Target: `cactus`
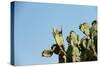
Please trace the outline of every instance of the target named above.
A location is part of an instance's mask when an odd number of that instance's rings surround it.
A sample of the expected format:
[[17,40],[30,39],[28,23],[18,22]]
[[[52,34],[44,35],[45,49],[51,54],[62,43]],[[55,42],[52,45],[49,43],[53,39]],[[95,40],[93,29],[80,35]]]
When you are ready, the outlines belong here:
[[51,57],[53,55],[53,51],[50,49],[46,49],[48,50],[44,50],[42,53],[42,56],[45,57]]
[[92,23],[92,25],[90,28],[85,22],[85,26],[84,23],[80,25],[80,28],[79,28],[85,35],[81,40],[81,45],[80,43],[81,49],[81,61],[86,61],[97,60],[97,46],[96,48],[97,44],[97,22],[95,19]]
[[79,29],[87,36],[91,35],[90,34],[89,25],[88,24],[84,22],[83,24],[80,24]]
[[[56,28],[53,28],[53,33],[52,31],[56,44],[54,44],[51,48],[53,48],[54,52],[54,53],[59,55],[59,63],[66,63],[66,58],[67,60],[66,55],[66,54],[64,46],[64,41],[62,33],[62,28],[59,32]],[[55,48],[54,46],[55,45]]]
[[95,19],[91,24],[91,26],[90,26],[85,22],[79,25],[80,32],[81,31],[82,31],[84,35],[81,39],[80,39],[78,34],[74,31],[70,31],[69,35],[67,36],[66,40],[68,44],[68,46],[66,49],[64,46],[64,39],[62,33],[62,27],[61,30],[56,29],[58,28],[53,28],[52,33],[55,40],[55,42],[51,47],[51,48],[43,50],[42,55],[44,57],[50,57],[54,55],[52,54],[54,54],[58,55],[59,59],[59,63],[75,62],[86,61],[90,61],[97,60],[97,22]]
[[71,31],[69,37],[68,35],[66,39],[68,43],[68,48],[66,52],[67,56],[67,62],[76,62],[80,61],[80,52],[78,46],[79,48],[79,36],[75,33],[77,32]]

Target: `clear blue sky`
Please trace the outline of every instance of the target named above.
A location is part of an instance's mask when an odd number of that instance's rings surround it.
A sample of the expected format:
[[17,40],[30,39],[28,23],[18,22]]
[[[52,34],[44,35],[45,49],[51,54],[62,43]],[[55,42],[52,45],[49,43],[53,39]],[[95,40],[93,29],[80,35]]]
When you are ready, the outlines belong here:
[[[73,30],[82,37],[83,35],[79,28],[80,23],[85,22],[89,23],[90,25],[93,20],[97,19],[96,12],[97,12],[96,8],[97,10],[96,6],[84,6],[76,5],[58,4],[39,3],[23,2],[15,2],[15,18],[14,23],[15,27],[14,31],[15,43],[15,64],[18,65],[36,64],[58,63],[58,56],[54,54],[52,57],[48,58],[43,57],[41,56],[41,52],[45,49],[50,48],[53,43],[54,43],[54,39],[52,33],[52,28],[56,26],[58,28],[62,26],[64,39],[68,36],[70,31]],[[65,40],[65,45],[67,45],[66,41]]]

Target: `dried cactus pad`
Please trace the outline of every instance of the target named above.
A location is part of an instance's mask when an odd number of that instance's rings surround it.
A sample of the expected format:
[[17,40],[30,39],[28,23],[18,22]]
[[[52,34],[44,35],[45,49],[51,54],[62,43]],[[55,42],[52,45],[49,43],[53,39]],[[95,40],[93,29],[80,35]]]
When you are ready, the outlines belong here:
[[43,57],[51,57],[53,55],[53,51],[51,49],[47,49],[43,51],[42,54]]

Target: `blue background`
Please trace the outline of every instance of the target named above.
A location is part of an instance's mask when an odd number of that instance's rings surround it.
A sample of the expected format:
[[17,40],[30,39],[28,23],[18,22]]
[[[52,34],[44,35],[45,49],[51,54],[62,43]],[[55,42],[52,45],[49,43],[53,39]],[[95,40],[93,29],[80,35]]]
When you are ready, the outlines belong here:
[[[41,56],[41,52],[45,49],[50,48],[53,43],[55,43],[55,41],[52,34],[52,28],[54,27],[58,27],[58,28],[62,27],[63,31],[63,33],[64,41],[66,38],[68,36],[70,31],[73,30],[78,33],[80,37],[84,36],[80,30],[79,29],[79,25],[84,22],[86,22],[90,25],[93,20],[97,19],[97,14],[96,16],[97,11],[97,7],[95,6],[90,6],[74,5],[58,4],[40,3],[22,2],[15,2],[15,6],[14,11],[15,9],[14,20],[14,41],[15,61],[15,65],[20,65],[37,64],[43,64],[58,63],[58,56],[54,54],[52,57],[48,58],[43,57]],[[65,41],[65,45],[65,46],[67,50],[67,42]]]

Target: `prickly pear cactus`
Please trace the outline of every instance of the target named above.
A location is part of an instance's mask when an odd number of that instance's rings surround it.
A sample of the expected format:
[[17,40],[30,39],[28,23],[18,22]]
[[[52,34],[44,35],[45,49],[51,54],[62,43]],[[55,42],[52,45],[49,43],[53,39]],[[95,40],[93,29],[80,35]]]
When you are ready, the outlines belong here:
[[59,30],[55,28],[54,27],[52,33],[56,42],[59,46],[64,45],[64,40],[62,34],[62,29],[61,31],[57,31]]
[[66,39],[69,45],[68,44],[68,48],[66,54],[67,52],[67,61],[70,62],[76,62],[80,61],[80,52],[78,47],[79,45],[79,38],[77,34],[75,33],[77,32],[71,31],[69,36],[67,36],[67,39]]
[[[80,31],[81,29],[82,33],[83,31],[86,36],[84,36],[81,40],[81,45],[80,43],[81,49],[81,61],[88,61],[97,60],[97,22],[98,21],[94,20],[91,25],[91,27],[90,27],[87,25],[86,24],[87,29],[86,27],[87,31],[86,32],[84,28],[82,28],[82,23],[80,26]],[[84,24],[83,23],[83,25],[84,25]]]
[[93,42],[94,46],[94,48],[97,54],[97,21],[95,19],[92,23],[91,32],[91,38]]
[[86,23],[82,23],[84,24],[80,24],[79,28],[85,35],[89,36],[90,34],[90,29],[88,24]]
[[82,33],[83,31],[84,36],[80,39],[78,34],[74,31],[71,31],[67,37],[66,40],[68,44],[68,46],[66,49],[64,46],[64,39],[62,33],[62,27],[61,30],[56,29],[58,28],[53,28],[52,33],[55,40],[55,43],[51,45],[51,48],[50,49],[46,49],[42,51],[42,56],[45,57],[50,57],[54,55],[52,54],[54,54],[58,55],[59,59],[59,63],[75,62],[84,61],[90,61],[97,60],[97,22],[95,19],[91,24],[91,26],[89,26],[86,22],[79,25],[79,28]]
[[47,49],[43,51],[42,54],[43,57],[51,57],[53,54],[53,50],[49,49]]

